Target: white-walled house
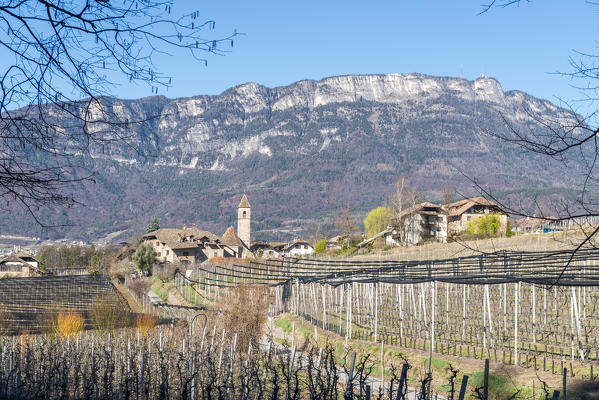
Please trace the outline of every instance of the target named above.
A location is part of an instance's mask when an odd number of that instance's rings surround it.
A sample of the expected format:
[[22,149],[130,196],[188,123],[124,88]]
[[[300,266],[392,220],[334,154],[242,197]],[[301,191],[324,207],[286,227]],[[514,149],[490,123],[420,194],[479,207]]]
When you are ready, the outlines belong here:
[[305,241],[300,240],[296,240],[288,244],[283,250],[283,255],[287,257],[309,256],[314,254],[314,249],[312,245]]

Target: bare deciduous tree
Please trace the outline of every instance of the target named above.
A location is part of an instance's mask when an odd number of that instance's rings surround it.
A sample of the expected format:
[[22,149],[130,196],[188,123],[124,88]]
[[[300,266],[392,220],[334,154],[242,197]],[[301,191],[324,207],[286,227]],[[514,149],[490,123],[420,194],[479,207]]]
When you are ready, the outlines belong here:
[[447,204],[452,203],[455,196],[454,191],[452,188],[447,187],[443,189],[442,204]]
[[4,61],[0,67],[0,198],[7,209],[16,203],[38,221],[36,210],[40,205],[72,205],[77,199],[65,190],[71,183],[93,178],[83,166],[82,157],[94,146],[98,151],[116,142],[135,146],[130,140],[130,125],[143,122],[112,108],[107,97],[121,82],[142,83],[151,86],[153,93],[172,84],[172,76],[156,70],[153,61],[157,54],[183,50],[202,63],[207,63],[201,55],[209,53],[221,54],[232,45],[236,32],[218,39],[205,37],[205,32],[215,27],[214,21],[200,21],[198,10],[175,16],[178,11],[173,0],[125,0],[117,3],[104,0],[6,0],[0,6],[0,44]]
[[392,194],[389,200],[390,207],[392,214],[392,219],[394,227],[399,237],[400,242],[404,243],[409,241],[409,235],[417,229],[420,223],[418,219],[415,215],[409,215],[403,218],[402,213],[409,208],[414,206],[422,201],[422,197],[421,193],[412,187],[406,175],[404,174],[395,182],[395,190]]
[[[581,171],[582,178],[579,191],[574,201],[558,201],[553,204],[550,216],[538,203],[536,197],[533,202],[536,209],[532,212],[521,207],[501,201],[489,190],[473,180],[481,192],[487,197],[498,203],[511,214],[526,217],[533,216],[553,222],[560,222],[578,227],[584,238],[576,242],[576,250],[589,246],[597,247],[596,237],[599,232],[599,176],[597,172],[597,163],[599,155],[599,143],[597,139],[599,132],[599,110],[594,109],[599,96],[599,54],[575,51],[569,58],[571,71],[560,73],[570,78],[571,82],[583,92],[583,102],[592,110],[581,116],[568,102],[563,102],[570,113],[557,113],[557,117],[549,119],[538,116],[534,110],[523,109],[542,129],[521,129],[510,123],[508,118],[502,116],[507,128],[507,133],[487,132],[493,136],[513,144],[531,153],[538,154],[562,163],[564,170],[575,168]],[[520,4],[523,0],[492,0],[482,6],[481,14],[488,12],[495,7],[507,7]],[[590,2],[596,6],[597,2]]]
[[339,209],[336,214],[334,218],[334,225],[335,229],[343,235],[346,236],[345,240],[346,246],[349,246],[349,239],[350,235],[356,231],[357,224],[355,219],[352,215],[350,205],[348,205]]
[[420,202],[422,197],[420,193],[415,189],[411,187],[409,180],[404,173],[395,183],[395,190],[391,195],[389,201],[390,208],[394,217],[396,217],[404,210]]

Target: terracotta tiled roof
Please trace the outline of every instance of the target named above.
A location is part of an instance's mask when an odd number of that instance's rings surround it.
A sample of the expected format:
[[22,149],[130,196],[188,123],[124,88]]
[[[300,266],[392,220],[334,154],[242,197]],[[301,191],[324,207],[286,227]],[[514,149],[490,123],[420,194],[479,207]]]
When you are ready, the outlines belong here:
[[[188,243],[194,243],[192,242],[182,242],[181,239],[185,237],[189,237],[193,236],[193,239],[198,240],[205,238],[209,241],[218,243],[222,240],[218,236],[207,231],[204,231],[194,227],[192,228],[183,229],[169,228],[162,228],[144,235],[143,238],[147,240],[153,240],[154,238],[168,245],[172,248],[184,248],[179,246]],[[178,246],[180,247],[173,247]]]
[[283,248],[283,251],[287,251],[297,244],[305,244],[311,247],[313,246],[308,242],[303,240],[296,240],[292,242],[287,244],[288,245]]
[[476,205],[488,206],[490,207],[499,208],[498,205],[482,197],[476,197],[462,200],[452,203],[444,205],[443,206],[449,216],[457,216],[462,214],[468,210],[472,207]]
[[230,226],[225,232],[222,237],[222,242],[227,245],[230,246],[244,246],[244,245],[241,239],[237,235],[233,226]]
[[358,249],[374,241],[379,238],[384,236],[389,233],[393,233],[393,228],[389,227],[388,228],[361,242],[357,245]]
[[253,248],[257,248],[264,247],[279,251],[283,249],[287,244],[288,243],[282,242],[274,242],[260,241],[256,241],[252,243],[251,247]]
[[251,208],[250,204],[247,198],[246,194],[244,194],[238,206],[238,208]]
[[435,208],[440,214],[442,211],[441,206],[428,202],[424,202],[415,205],[406,209],[399,213],[397,217],[395,219],[399,220],[405,216],[408,215],[415,213],[425,208]]

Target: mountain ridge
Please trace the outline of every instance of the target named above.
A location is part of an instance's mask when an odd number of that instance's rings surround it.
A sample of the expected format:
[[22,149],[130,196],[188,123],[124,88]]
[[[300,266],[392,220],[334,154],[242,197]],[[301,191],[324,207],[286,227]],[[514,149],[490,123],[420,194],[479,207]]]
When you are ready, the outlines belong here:
[[[488,132],[506,133],[505,118],[518,129],[542,129],[536,118],[558,121],[577,119],[574,114],[549,102],[516,90],[504,92],[497,79],[484,77],[473,80],[417,74],[368,74],[329,77],[318,80],[305,80],[273,88],[250,82],[225,90],[220,94],[171,99],[161,96],[124,100],[114,98],[102,99],[102,105],[123,119],[147,121],[131,127],[131,146],[117,143],[101,147],[93,144],[81,158],[90,171],[94,171],[97,184],[85,183],[75,187],[74,192],[87,207],[64,210],[45,210],[43,217],[49,220],[65,222],[69,227],[44,234],[51,236],[63,235],[88,239],[117,230],[140,231],[155,213],[162,218],[162,226],[198,225],[219,233],[234,222],[236,198],[246,189],[253,205],[254,231],[290,232],[288,236],[301,235],[318,224],[329,230],[335,210],[350,203],[357,215],[362,215],[370,208],[385,203],[397,178],[404,173],[431,199],[440,199],[444,187],[454,187],[465,194],[473,192],[463,172],[498,190],[525,190],[554,188],[563,194],[562,181],[555,180],[564,170],[557,164],[539,156],[530,155],[493,137]],[[26,222],[26,215],[17,212],[14,224],[2,227],[13,233],[39,233],[39,227]],[[566,187],[576,189],[575,176],[582,171],[575,168],[565,172]]]

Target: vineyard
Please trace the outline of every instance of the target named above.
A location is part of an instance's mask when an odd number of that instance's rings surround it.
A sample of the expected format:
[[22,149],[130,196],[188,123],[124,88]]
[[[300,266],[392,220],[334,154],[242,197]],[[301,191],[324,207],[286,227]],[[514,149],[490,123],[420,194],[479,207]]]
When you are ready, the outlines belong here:
[[[172,305],[155,296],[155,300],[136,297],[146,312],[161,316],[116,312],[127,308],[111,283],[103,276],[56,277],[0,280],[0,327],[12,324],[14,336],[0,336],[0,398],[127,399],[395,399],[434,399],[438,390],[443,399],[549,399],[561,380],[592,381],[598,376],[599,348],[597,341],[598,309],[599,252],[554,250],[536,252],[502,251],[445,259],[367,260],[284,259],[195,266],[192,270],[174,273],[174,287],[188,304]],[[523,395],[526,388],[489,373],[490,362],[495,370],[501,365],[534,371],[538,391]],[[54,329],[45,333],[34,316],[52,308],[59,308],[50,316],[58,321]],[[463,360],[475,360],[471,380],[450,363],[463,368]],[[302,321],[309,327],[299,326],[305,341],[298,340],[293,321]],[[60,319],[72,319],[61,329]],[[45,335],[31,335],[38,327]],[[484,375],[477,372],[484,365]]]
[[55,276],[24,278],[8,278],[0,280],[0,316],[4,316],[1,324],[6,325],[13,332],[39,332],[41,318],[50,313],[61,311],[72,311],[86,316],[88,325],[92,325],[90,320],[93,306],[107,299],[116,306],[124,310],[129,310],[124,301],[107,278],[101,275],[77,275],[75,276]]
[[442,354],[491,360],[497,362],[544,370],[559,374],[566,368],[572,376],[596,377],[599,360],[599,347],[597,341],[599,314],[597,309],[599,273],[599,253],[594,250],[578,251],[514,252],[504,251],[450,259],[399,261],[388,260],[348,261],[293,259],[251,263],[247,265],[200,267],[192,277],[177,276],[177,286],[188,296],[199,297],[208,303],[218,301],[221,292],[240,283],[270,286],[272,295],[270,312],[275,314],[292,311],[319,327],[343,336],[348,340],[360,339]]
[[[0,341],[0,398],[5,399],[210,399],[331,399],[385,399],[432,398],[429,388],[430,376],[415,375],[407,359],[396,365],[390,365],[387,383],[384,388],[371,376],[376,367],[368,355],[357,356],[351,349],[338,352],[331,346],[320,348],[312,347],[302,352],[282,347],[270,342],[244,348],[239,345],[237,334],[219,330],[205,324],[197,335],[188,335],[187,330],[179,326],[154,328],[150,333],[127,329],[106,336],[88,332],[71,339],[42,336],[8,337]],[[461,388],[461,398],[481,393],[482,381],[459,377],[453,374],[445,381],[452,390],[450,398],[457,398]],[[408,389],[408,382],[417,384],[417,388]]]

